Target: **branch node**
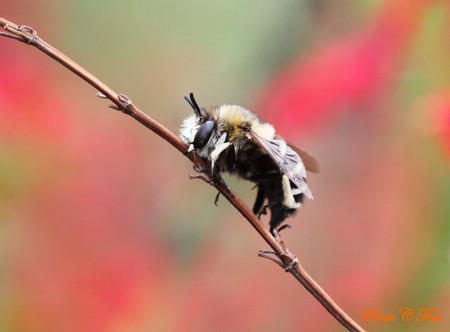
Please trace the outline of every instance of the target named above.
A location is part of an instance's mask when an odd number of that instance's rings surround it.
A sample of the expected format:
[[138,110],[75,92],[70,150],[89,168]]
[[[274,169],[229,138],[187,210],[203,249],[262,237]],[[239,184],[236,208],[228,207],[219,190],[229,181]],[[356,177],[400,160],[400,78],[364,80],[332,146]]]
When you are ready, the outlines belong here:
[[36,41],[39,37],[34,29],[26,25],[15,25],[14,23],[8,22],[10,23],[5,24],[4,29],[11,32],[19,35],[23,38],[25,43],[29,45],[33,44],[34,45]]
[[133,104],[129,97],[123,94],[119,94],[118,97],[119,101],[123,103],[122,109],[126,109]]
[[292,255],[293,258],[291,259],[289,263],[284,263],[283,266],[286,272],[291,273],[296,269],[296,267],[300,265],[299,259],[294,255]]
[[[128,114],[133,116],[134,118],[135,113],[133,110],[134,106],[130,98],[123,94],[118,94],[117,97],[117,101],[114,105],[109,105],[109,108]],[[110,97],[106,95],[102,92],[98,91],[96,94],[97,97],[103,99],[108,99],[114,101],[116,101]]]
[[[97,91],[96,96],[101,99],[105,99],[110,100],[112,99],[103,93],[99,91]],[[113,105],[109,105],[108,107],[115,110],[120,111],[122,110],[122,107],[117,106],[116,104],[111,104]]]
[[[258,254],[259,258],[260,257],[266,258],[274,262],[286,271],[286,272],[291,273],[296,269],[296,267],[300,265],[298,258],[287,251],[286,252],[285,254],[279,255],[276,251],[272,250],[260,250]],[[283,257],[287,258],[284,260],[281,258]]]
[[130,98],[123,94],[118,94],[117,97],[118,101],[122,104],[120,106],[118,105],[111,105],[110,108],[114,109],[119,111],[133,116],[134,118],[135,112],[134,113],[133,110],[134,106]]
[[34,44],[36,40],[38,37],[37,32],[32,28],[28,26],[24,25],[19,25],[16,27],[10,27],[19,31],[23,33],[23,37],[27,38],[26,39],[26,43],[29,44],[27,45]]
[[[123,94],[119,94],[118,96],[117,94],[117,103],[113,105],[109,105],[109,108],[111,108],[114,110],[127,114],[132,115],[130,116],[135,117],[136,113],[134,110],[134,106],[133,103],[130,98]],[[101,92],[97,92],[97,97],[104,99],[112,99],[105,95]]]

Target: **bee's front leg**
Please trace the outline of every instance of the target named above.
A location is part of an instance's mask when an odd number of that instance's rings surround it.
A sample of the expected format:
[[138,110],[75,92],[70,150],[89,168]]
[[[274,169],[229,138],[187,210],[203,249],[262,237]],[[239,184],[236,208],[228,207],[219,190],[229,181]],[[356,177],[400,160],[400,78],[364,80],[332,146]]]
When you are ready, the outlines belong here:
[[207,183],[211,185],[218,184],[225,184],[220,174],[220,169],[218,165],[214,164],[210,161],[208,161],[206,166],[200,165],[196,162],[193,167],[196,172],[201,174],[193,175],[189,175],[190,179],[200,179]]

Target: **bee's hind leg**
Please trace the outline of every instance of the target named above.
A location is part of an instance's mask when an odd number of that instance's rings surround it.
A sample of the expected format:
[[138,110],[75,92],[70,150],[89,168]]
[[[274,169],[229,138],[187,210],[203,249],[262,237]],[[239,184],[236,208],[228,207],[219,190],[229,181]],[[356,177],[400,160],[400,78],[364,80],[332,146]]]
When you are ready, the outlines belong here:
[[219,205],[218,204],[219,198],[221,193],[219,192],[217,192],[214,202],[215,206]]
[[283,230],[287,228],[292,228],[290,224],[285,224],[281,226],[277,228],[276,228],[272,231],[272,235],[273,233],[275,237],[280,235],[278,234]]
[[259,219],[262,214],[266,214],[266,208],[268,207],[263,205],[265,201],[266,197],[266,193],[263,186],[260,184],[256,185],[256,186],[258,190],[254,205],[253,206],[253,212]]
[[271,207],[268,205],[264,205],[259,211],[257,214],[257,217],[260,219],[262,215],[267,215],[267,209]]

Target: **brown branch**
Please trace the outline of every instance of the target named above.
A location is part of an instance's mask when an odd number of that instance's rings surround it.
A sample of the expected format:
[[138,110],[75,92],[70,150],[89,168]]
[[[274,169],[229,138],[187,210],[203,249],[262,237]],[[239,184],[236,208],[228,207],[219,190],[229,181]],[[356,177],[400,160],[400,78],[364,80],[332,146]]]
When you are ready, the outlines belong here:
[[221,178],[213,178],[209,171],[208,163],[197,156],[194,161],[193,154],[186,154],[187,146],[178,137],[156,121],[138,109],[126,96],[118,94],[82,67],[37,36],[36,32],[30,27],[17,25],[0,17],[0,27],[7,31],[0,32],[0,36],[11,38],[34,46],[70,70],[99,91],[99,96],[108,99],[114,103],[112,107],[132,117],[158,135],[191,160],[194,164],[197,170],[204,174],[203,178],[212,185],[244,216],[260,235],[272,250],[259,252],[259,256],[268,258],[275,262],[296,278],[325,308],[331,315],[350,331],[365,331],[356,322],[351,319],[307,273],[301,266],[296,256],[289,252],[281,238],[274,238],[268,230],[264,228],[260,221],[243,201],[231,191]]
[[17,40],[22,42],[24,41],[22,37],[18,36],[17,35],[2,31],[0,31],[0,36],[1,36]]

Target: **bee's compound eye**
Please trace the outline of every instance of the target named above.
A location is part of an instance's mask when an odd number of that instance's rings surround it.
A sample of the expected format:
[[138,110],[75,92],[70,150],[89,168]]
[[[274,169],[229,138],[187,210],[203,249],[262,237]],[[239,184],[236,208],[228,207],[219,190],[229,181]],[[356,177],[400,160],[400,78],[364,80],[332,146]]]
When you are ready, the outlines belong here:
[[193,144],[195,148],[203,148],[208,142],[214,130],[215,126],[215,121],[211,120],[208,120],[202,124],[201,125],[195,135]]

